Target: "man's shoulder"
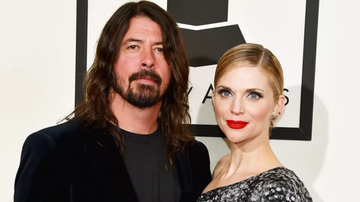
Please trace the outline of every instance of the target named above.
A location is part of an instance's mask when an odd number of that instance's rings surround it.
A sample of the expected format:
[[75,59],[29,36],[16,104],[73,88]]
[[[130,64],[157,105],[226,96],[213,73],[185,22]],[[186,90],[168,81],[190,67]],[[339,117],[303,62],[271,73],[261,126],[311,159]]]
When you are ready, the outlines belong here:
[[74,121],[70,121],[42,129],[29,135],[24,142],[22,149],[22,158],[31,159],[34,161],[44,161],[44,159],[57,158],[60,156],[67,155],[76,151],[80,143],[78,134],[82,131],[80,127],[78,127]]
[[194,156],[209,156],[208,150],[206,146],[202,142],[195,140],[193,144],[192,145],[188,147],[189,155]]
[[190,147],[191,149],[202,150],[207,150],[207,147],[201,142],[197,140],[194,140],[194,142]]
[[40,142],[51,142],[54,144],[60,144],[66,142],[71,141],[77,138],[77,134],[81,132],[83,129],[79,126],[77,121],[72,121],[72,120],[63,123],[45,128],[33,133],[28,136],[26,141],[35,143]]
[[54,138],[60,138],[68,136],[70,136],[75,133],[77,133],[83,130],[83,128],[77,123],[79,122],[75,120],[72,120],[59,124],[45,128],[38,131],[36,133],[44,133],[49,135],[53,137]]

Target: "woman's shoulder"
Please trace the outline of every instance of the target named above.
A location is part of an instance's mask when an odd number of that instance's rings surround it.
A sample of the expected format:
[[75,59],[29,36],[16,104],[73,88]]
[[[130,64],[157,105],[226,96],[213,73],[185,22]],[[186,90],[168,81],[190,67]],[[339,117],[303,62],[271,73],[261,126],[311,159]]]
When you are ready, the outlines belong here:
[[258,181],[263,181],[270,182],[276,184],[283,183],[296,186],[304,186],[304,184],[300,179],[295,173],[295,172],[285,167],[277,167],[263,172],[256,176]]
[[214,169],[213,174],[213,178],[217,177],[219,174],[223,169],[227,164],[228,166],[229,161],[231,157],[231,155],[229,154],[227,155],[226,155],[220,159],[218,161]]
[[296,174],[291,170],[287,168],[283,167],[279,167],[266,171],[260,174],[252,180],[254,187],[254,191],[253,196],[257,196],[266,200],[277,200],[312,202],[312,199],[309,193],[304,184]]

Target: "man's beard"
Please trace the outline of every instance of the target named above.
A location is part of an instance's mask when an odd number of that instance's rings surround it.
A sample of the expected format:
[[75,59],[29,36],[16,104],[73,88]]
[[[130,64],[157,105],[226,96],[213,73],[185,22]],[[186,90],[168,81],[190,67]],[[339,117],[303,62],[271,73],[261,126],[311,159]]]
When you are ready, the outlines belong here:
[[[117,93],[128,102],[133,105],[140,108],[144,108],[153,106],[157,103],[162,99],[162,95],[160,95],[160,88],[162,81],[161,77],[158,74],[151,70],[142,69],[142,70],[133,74],[129,78],[129,85],[127,91],[124,90],[124,87],[119,85],[119,80],[117,77],[113,85],[113,90]],[[135,87],[131,87],[131,82],[142,78],[150,79],[155,82],[157,86],[146,84],[139,84]]]

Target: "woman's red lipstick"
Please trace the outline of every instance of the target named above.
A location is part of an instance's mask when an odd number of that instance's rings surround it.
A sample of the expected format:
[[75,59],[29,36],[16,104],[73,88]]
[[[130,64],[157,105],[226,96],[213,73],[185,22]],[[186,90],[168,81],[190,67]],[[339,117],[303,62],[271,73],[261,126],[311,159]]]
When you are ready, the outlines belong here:
[[228,126],[233,129],[241,129],[245,127],[249,122],[237,121],[232,120],[228,120],[226,121]]

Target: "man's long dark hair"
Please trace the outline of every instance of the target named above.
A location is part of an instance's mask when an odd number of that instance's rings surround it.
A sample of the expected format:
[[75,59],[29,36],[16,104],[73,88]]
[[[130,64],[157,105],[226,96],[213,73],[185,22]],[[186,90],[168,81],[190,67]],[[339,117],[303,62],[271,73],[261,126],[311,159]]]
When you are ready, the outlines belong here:
[[123,145],[124,141],[119,128],[113,127],[111,123],[118,125],[118,121],[111,109],[109,103],[111,95],[113,83],[116,82],[116,76],[114,72],[114,64],[118,58],[120,46],[123,38],[129,28],[130,20],[134,17],[147,17],[159,24],[162,32],[164,56],[171,70],[171,77],[169,87],[163,97],[162,104],[159,116],[159,121],[166,140],[166,151],[167,159],[173,169],[174,163],[174,159],[178,153],[184,150],[185,146],[194,142],[194,138],[190,133],[189,127],[190,121],[189,108],[187,94],[188,86],[189,64],[180,31],[175,21],[167,12],[157,5],[153,3],[145,1],[141,1],[137,3],[131,2],[120,7],[113,15],[106,24],[103,30],[97,45],[95,60],[90,69],[85,77],[83,85],[84,99],[66,119],[81,117],[83,125],[98,129],[104,129],[118,139],[120,148],[123,152]]

